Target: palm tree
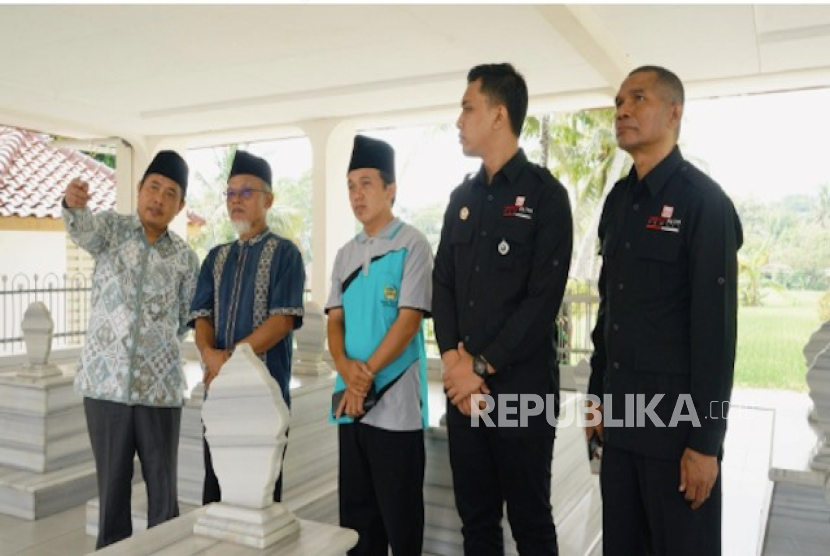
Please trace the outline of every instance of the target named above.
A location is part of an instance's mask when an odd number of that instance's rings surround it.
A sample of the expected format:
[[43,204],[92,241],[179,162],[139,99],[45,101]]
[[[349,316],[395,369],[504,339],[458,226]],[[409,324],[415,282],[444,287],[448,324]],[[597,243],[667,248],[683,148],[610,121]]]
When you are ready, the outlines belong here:
[[739,253],[738,263],[739,269],[739,297],[742,305],[751,307],[762,306],[765,288],[770,287],[774,289],[782,289],[764,275],[764,269],[770,260],[770,251],[773,237],[769,236],[762,243],[746,245]]
[[631,162],[617,146],[613,127],[615,112],[613,108],[584,111],[546,115],[539,118],[529,117],[526,123],[526,138],[538,139],[540,146],[539,158],[568,189],[574,220],[575,235],[574,262],[571,275],[581,279],[596,280],[598,275],[598,259],[596,253],[596,231],[604,199],[613,184],[627,172]]

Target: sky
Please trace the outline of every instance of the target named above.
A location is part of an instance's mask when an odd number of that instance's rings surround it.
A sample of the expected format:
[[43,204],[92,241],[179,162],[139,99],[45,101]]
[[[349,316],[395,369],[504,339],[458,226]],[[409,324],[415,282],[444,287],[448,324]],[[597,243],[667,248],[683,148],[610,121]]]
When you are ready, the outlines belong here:
[[[789,194],[815,195],[820,183],[830,183],[829,141],[827,135],[830,130],[830,89],[688,101],[681,129],[680,145],[684,155],[708,173],[735,199],[753,197],[762,201],[772,201]],[[389,141],[397,149],[398,205],[412,209],[436,203],[445,203],[451,190],[460,183],[466,173],[478,170],[480,160],[463,157],[453,120],[441,129],[433,125],[398,129],[366,130],[367,134]],[[250,151],[267,158],[271,162],[276,179],[283,176],[297,178],[311,166],[310,142],[303,138],[251,144]],[[194,170],[209,170],[212,164],[209,149],[188,152],[188,160]]]
[[795,193],[815,195],[819,185],[830,182],[830,137],[830,89],[735,97],[717,100],[689,102],[681,129],[681,146],[685,146],[684,155],[702,159],[709,174],[733,197],[752,196],[760,200],[771,200]]

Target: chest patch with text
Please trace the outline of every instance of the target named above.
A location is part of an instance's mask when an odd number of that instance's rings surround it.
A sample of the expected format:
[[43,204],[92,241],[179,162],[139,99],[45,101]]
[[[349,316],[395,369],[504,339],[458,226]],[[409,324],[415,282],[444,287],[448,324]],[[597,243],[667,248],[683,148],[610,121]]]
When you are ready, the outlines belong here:
[[504,206],[503,211],[503,217],[516,217],[531,220],[533,217],[533,209],[525,205],[525,196],[517,196],[513,204]]
[[652,230],[675,233],[679,233],[681,225],[681,219],[661,216],[652,216],[647,219],[646,228]]

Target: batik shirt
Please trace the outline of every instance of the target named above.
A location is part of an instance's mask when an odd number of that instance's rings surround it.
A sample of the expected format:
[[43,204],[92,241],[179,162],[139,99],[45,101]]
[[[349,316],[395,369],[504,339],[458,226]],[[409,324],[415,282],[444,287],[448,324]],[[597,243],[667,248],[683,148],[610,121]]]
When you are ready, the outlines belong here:
[[62,214],[68,234],[77,244],[91,254],[95,261],[92,284],[92,306],[88,329],[75,382],[75,388],[82,396],[132,405],[178,407],[182,405],[185,382],[182,370],[180,342],[187,330],[188,307],[192,298],[198,273],[198,258],[182,239],[169,230],[160,236],[153,245],[148,242],[144,229],[137,215],[122,215],[112,212],[93,214],[87,209],[64,210]]
[[[210,251],[202,265],[190,315],[190,326],[195,327],[196,318],[209,318],[215,329],[215,348],[226,350],[251,334],[270,317],[276,315],[294,316],[294,330],[302,326],[305,273],[301,253],[292,242],[266,230],[248,240],[239,240],[216,247]],[[290,401],[289,388],[293,336],[290,332],[284,339],[260,356],[280,387],[286,402]]]
[[[403,308],[419,310],[428,318],[431,313],[431,279],[433,260],[430,244],[421,232],[395,218],[373,238],[362,232],[339,250],[334,265],[331,290],[326,309],[342,308],[345,326],[345,350],[347,358],[366,362],[381,343]],[[362,423],[387,430],[404,431],[426,428],[428,424],[426,358],[422,326],[401,354],[377,373],[373,382],[380,400],[361,419]],[[339,373],[333,390],[338,393],[347,387]],[[352,418],[342,416],[337,423],[352,423]]]

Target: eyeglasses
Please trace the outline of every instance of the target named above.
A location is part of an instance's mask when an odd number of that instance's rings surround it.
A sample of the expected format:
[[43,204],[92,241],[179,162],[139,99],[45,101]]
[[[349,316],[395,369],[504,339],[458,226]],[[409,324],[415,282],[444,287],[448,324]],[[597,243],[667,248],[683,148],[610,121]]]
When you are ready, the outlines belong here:
[[238,190],[228,189],[224,192],[224,196],[226,197],[228,201],[232,201],[236,198],[240,198],[242,200],[247,200],[251,198],[252,193],[257,192],[269,193],[268,189],[243,188]]

